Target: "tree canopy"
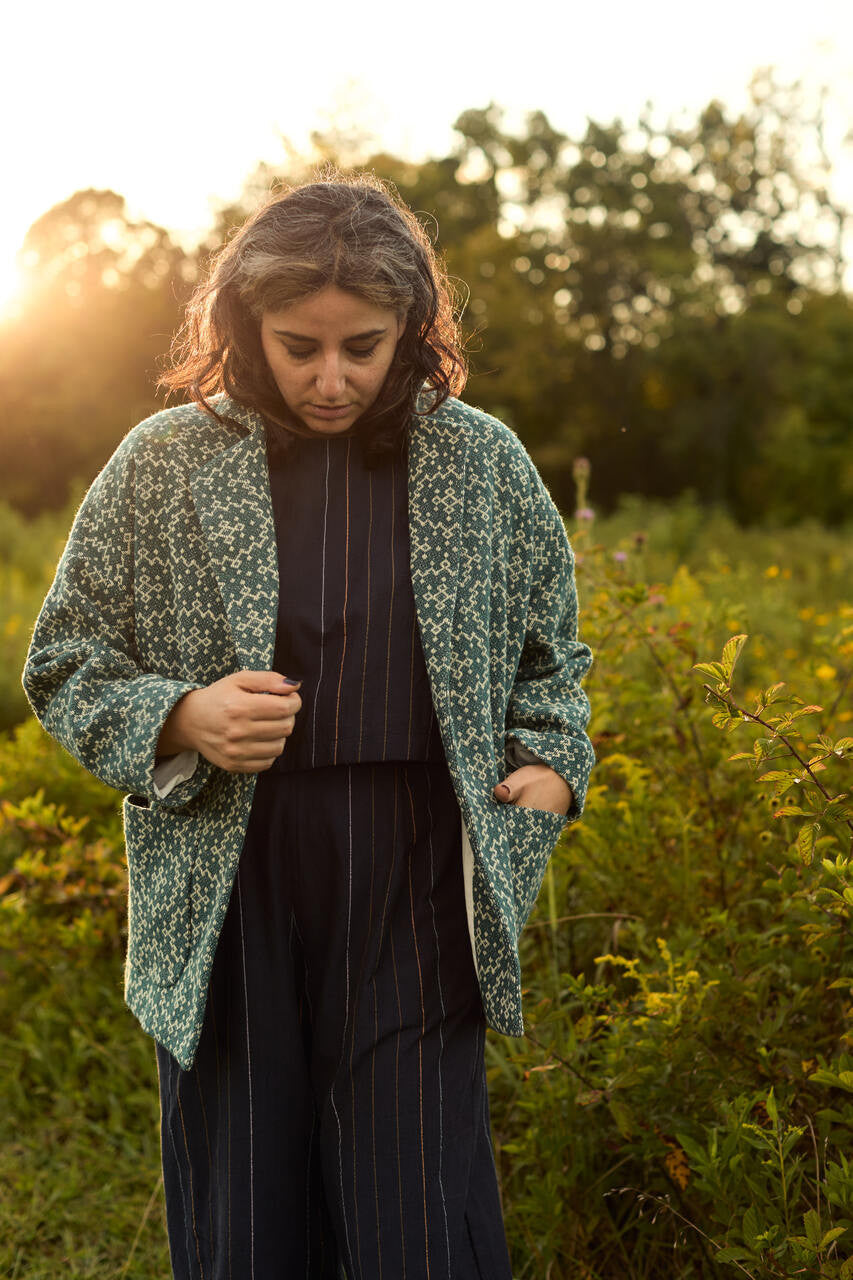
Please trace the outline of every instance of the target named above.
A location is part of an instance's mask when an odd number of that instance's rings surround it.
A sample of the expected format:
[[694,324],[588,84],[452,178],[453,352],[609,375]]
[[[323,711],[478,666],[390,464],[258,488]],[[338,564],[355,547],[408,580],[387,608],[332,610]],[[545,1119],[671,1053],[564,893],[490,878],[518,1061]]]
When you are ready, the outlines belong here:
[[[456,284],[472,369],[464,398],[498,415],[521,435],[560,504],[572,503],[572,459],[584,455],[593,463],[593,504],[610,511],[624,492],[665,498],[691,488],[702,502],[723,504],[739,521],[793,521],[808,513],[831,524],[847,519],[853,497],[853,415],[850,408],[852,309],[843,282],[842,238],[849,214],[828,195],[821,118],[807,119],[796,86],[779,87],[765,70],[753,78],[750,109],[732,120],[715,100],[690,124],[654,126],[649,103],[635,126],[589,121],[576,140],[554,129],[542,111],[531,111],[521,129],[508,130],[495,103],[460,114],[449,154],[416,162],[386,152],[346,128],[313,136],[313,156],[288,155],[281,167],[257,166],[238,201],[220,207],[209,234],[192,253],[179,248],[164,228],[129,219],[123,198],[112,191],[82,191],[46,212],[30,229],[20,256],[30,282],[22,312],[2,329],[0,387],[7,413],[0,441],[0,496],[30,514],[63,505],[72,483],[90,479],[131,424],[163,404],[153,389],[191,287],[204,271],[208,255],[274,185],[308,180],[321,160],[372,170],[392,183],[429,228]],[[821,159],[806,166],[800,158],[809,135]]]

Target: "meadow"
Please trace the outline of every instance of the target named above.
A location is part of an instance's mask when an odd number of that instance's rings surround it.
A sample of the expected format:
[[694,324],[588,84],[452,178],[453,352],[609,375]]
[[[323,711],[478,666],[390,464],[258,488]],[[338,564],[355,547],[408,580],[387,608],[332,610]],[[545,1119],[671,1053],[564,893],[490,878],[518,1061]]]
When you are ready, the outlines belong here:
[[[487,1055],[496,1156],[516,1280],[691,1280],[698,1277],[853,1277],[853,1038],[851,1032],[853,866],[853,698],[853,526],[738,527],[721,509],[700,506],[690,493],[667,505],[629,497],[604,521],[585,508],[566,524],[576,552],[582,636],[596,655],[586,686],[597,758],[583,819],[563,832],[521,942],[529,1035],[514,1041],[489,1032]],[[0,1272],[14,1280],[169,1276],[159,1164],[157,1082],[153,1047],[122,1003],[126,884],[119,796],[82,771],[29,717],[19,682],[30,624],[49,584],[74,505],[34,524],[0,509],[2,675],[0,679],[0,1127]]]

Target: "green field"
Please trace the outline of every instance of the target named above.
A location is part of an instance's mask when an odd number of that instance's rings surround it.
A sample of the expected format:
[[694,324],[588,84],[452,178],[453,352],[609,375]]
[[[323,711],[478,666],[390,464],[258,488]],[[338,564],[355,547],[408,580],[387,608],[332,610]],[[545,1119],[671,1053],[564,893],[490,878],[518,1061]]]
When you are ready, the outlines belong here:
[[[853,1041],[851,1034],[853,667],[853,526],[829,531],[812,522],[779,530],[737,527],[721,512],[701,508],[688,497],[668,507],[625,498],[616,516],[569,530],[576,551],[582,637],[596,654],[586,685],[593,707],[591,733],[598,755],[583,820],[564,831],[521,943],[529,1037],[513,1041],[490,1033],[487,1047],[494,1137],[516,1280],[675,1280],[708,1276],[853,1276]],[[3,1092],[0,1156],[0,1265],[12,1280],[63,1277],[167,1277],[169,1273],[159,1169],[157,1084],[153,1044],[122,1004],[125,891],[119,796],[84,773],[27,715],[20,679],[29,629],[49,583],[70,519],[70,510],[28,526],[7,509],[0,510],[0,634],[3,638],[0,853],[0,1088]],[[697,671],[694,664],[720,662],[727,640],[747,636],[715,673]]]

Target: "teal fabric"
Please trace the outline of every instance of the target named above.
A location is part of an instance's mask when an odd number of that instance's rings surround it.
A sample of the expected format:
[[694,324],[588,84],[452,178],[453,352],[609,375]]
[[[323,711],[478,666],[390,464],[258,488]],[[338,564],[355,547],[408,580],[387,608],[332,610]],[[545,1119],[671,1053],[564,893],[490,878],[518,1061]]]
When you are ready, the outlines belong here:
[[[240,669],[270,670],[275,643],[278,571],[263,418],[224,395],[215,406],[230,422],[225,427],[191,404],[156,413],[129,431],[84,497],[33,631],[21,682],[41,724],[91,773],[126,794],[123,805],[129,886],[125,999],[144,1029],[189,1070],[201,1032],[208,980],[246,830],[257,775],[229,773],[201,758],[193,776],[158,798],[153,779],[156,745],[168,713],[181,696]],[[473,851],[474,930],[478,973],[488,1025],[507,1035],[524,1034],[517,942],[560,830],[581,816],[594,753],[586,731],[590,707],[581,685],[593,655],[579,639],[574,557],[560,514],[519,437],[496,418],[452,398],[429,415],[412,417],[408,467],[411,579],[432,696],[462,818]],[[551,765],[570,785],[575,796],[569,815],[499,802],[491,791],[505,775],[505,751],[522,748]]]

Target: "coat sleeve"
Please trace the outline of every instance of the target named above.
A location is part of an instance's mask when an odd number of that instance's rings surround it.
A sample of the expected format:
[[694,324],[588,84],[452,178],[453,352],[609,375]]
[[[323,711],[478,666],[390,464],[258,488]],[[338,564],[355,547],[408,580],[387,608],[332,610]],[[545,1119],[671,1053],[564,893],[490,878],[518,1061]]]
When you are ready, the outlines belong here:
[[571,787],[573,798],[565,822],[572,823],[581,817],[595,754],[586,730],[590,715],[590,701],[580,685],[593,662],[592,650],[578,639],[578,603],[574,567],[574,556],[562,518],[532,460],[528,458],[533,521],[532,571],[525,637],[518,669],[508,702],[505,723],[506,761],[529,763],[532,757],[551,766]]
[[130,431],[89,488],[76,515],[51,586],[35,623],[21,680],[32,709],[43,727],[91,773],[113,788],[146,797],[150,803],[170,807],[186,805],[205,785],[215,767],[203,758],[191,777],[170,789],[166,799],[155,787],[155,752],[159,735],[170,710],[186,692],[205,686],[192,682],[168,678],[142,667],[136,647],[134,625],[134,559],[135,487],[134,432]]

